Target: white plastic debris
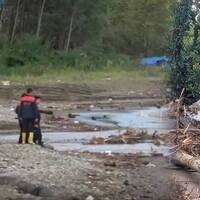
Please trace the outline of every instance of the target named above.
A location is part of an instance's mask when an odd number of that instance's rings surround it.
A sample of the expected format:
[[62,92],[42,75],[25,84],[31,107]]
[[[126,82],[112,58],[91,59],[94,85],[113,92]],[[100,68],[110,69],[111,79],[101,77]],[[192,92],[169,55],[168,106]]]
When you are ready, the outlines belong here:
[[90,105],[90,109],[93,109],[95,106],[94,105]]
[[129,95],[135,94],[135,91],[129,91],[128,94]]
[[89,196],[85,199],[88,200],[94,200],[94,197],[90,196]]
[[5,86],[10,86],[10,81],[2,81],[2,85]]
[[153,168],[157,167],[156,166],[155,164],[150,163],[146,165],[146,167]]
[[109,98],[108,101],[110,103],[114,100],[111,98]]
[[112,155],[112,151],[108,150],[104,152],[110,156]]

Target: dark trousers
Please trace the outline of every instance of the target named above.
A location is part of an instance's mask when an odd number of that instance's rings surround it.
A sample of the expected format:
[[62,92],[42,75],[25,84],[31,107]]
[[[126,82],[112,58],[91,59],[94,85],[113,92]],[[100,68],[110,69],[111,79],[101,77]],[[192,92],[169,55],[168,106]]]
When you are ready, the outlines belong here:
[[18,143],[21,144],[22,142],[22,132],[26,132],[27,136],[26,139],[26,143],[28,143],[28,140],[29,132],[32,132],[34,133],[34,142],[40,144],[42,144],[42,135],[41,131],[40,124],[34,124],[33,131],[32,131],[32,127],[28,130],[30,130],[28,133],[28,135],[26,131],[22,131],[27,129],[24,129],[23,124],[24,124],[25,127],[30,125],[26,124],[31,122],[24,121],[24,123],[22,123],[23,122],[19,120],[19,122],[20,134]]
[[22,142],[22,123],[19,119],[19,122],[20,134],[18,142],[20,145]]
[[42,135],[40,125],[36,124],[36,126],[34,128],[34,142],[40,144],[42,144]]
[[[22,125],[22,121],[19,120],[20,136],[19,134],[19,137],[18,144],[21,144],[22,142],[22,132],[23,128]],[[28,142],[28,140],[29,134],[27,134],[26,141],[27,144]]]
[[34,121],[36,120],[32,119],[22,119],[22,132],[28,134],[31,132],[33,133],[34,129]]

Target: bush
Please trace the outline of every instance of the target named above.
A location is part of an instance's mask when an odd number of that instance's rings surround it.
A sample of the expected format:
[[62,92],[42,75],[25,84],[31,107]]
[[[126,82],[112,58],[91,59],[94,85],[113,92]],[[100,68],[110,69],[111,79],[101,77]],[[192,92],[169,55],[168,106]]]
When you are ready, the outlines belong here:
[[32,75],[39,76],[49,71],[56,70],[63,70],[67,68],[71,68],[83,71],[91,71],[102,70],[111,68],[116,67],[131,69],[133,64],[128,56],[122,55],[117,54],[113,52],[107,52],[104,50],[95,48],[91,49],[83,49],[75,50],[68,52],[64,51],[50,50],[47,44],[43,43],[42,40],[30,35],[24,35],[21,37],[16,39],[13,45],[9,45],[9,44],[0,40],[0,65],[1,75],[9,75],[13,74],[22,75]]
[[75,50],[68,53],[64,52],[58,52],[58,51],[54,53],[53,64],[58,64],[62,66],[68,67],[72,67],[79,70],[88,71],[94,71],[112,67],[127,67],[127,68],[133,65],[133,64],[128,56],[115,54],[116,53],[106,53],[102,51],[98,50],[89,50],[91,51],[85,50]]
[[16,68],[17,69],[20,67],[29,65],[36,66],[39,64],[46,64],[48,60],[50,50],[46,44],[42,44],[42,43],[41,39],[39,39],[33,36],[28,35],[24,35],[24,36],[17,39],[16,40],[13,45],[5,44],[4,45],[0,45],[1,50],[0,57],[1,64],[1,68],[4,72],[9,71]]

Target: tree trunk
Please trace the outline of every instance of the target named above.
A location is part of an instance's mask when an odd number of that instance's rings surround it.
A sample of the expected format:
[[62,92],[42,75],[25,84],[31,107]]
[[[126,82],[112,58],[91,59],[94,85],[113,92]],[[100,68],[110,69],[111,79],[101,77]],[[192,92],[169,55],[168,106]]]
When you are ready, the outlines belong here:
[[68,53],[69,50],[69,47],[70,45],[72,32],[73,26],[74,17],[75,13],[75,8],[72,12],[72,15],[71,16],[69,29],[67,43],[65,49]]
[[15,16],[14,23],[11,36],[10,43],[12,44],[13,43],[16,31],[18,21],[19,13],[20,6],[21,0],[18,0],[17,3],[16,13]]
[[177,152],[172,156],[171,161],[175,164],[183,166],[188,167],[197,171],[200,172],[200,159],[198,159],[190,155],[183,151],[179,151]]
[[2,30],[3,26],[3,18],[4,6],[1,7],[0,16],[0,32]]
[[1,9],[0,12],[0,20],[2,23],[3,19],[3,15],[4,9],[4,5],[2,5],[0,9]]
[[44,7],[45,7],[46,0],[42,0],[42,3],[39,17],[38,22],[36,34],[36,37],[39,37],[40,35],[41,25],[44,11]]

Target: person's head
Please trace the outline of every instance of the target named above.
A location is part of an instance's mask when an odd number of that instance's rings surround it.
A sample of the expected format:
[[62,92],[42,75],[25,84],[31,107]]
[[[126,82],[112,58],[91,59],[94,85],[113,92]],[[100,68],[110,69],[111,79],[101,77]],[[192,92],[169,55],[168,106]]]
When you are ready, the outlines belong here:
[[33,90],[32,88],[27,88],[26,93],[28,94],[32,94]]
[[41,97],[39,96],[35,96],[35,100],[36,104],[39,104],[41,101]]
[[24,93],[20,96],[22,97],[26,96],[26,93]]

